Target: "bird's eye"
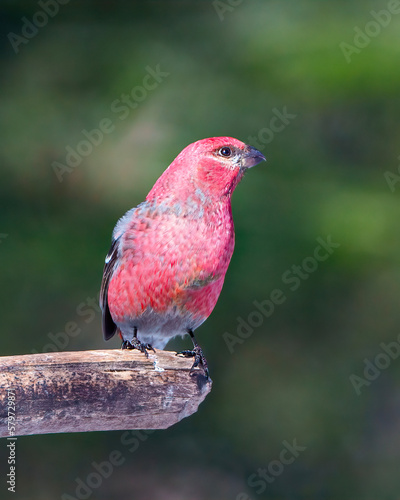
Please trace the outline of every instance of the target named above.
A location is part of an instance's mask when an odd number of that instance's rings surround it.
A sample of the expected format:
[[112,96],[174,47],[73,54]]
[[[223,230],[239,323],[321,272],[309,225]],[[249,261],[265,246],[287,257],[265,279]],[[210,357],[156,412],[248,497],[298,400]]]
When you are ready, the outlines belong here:
[[232,155],[232,151],[231,148],[227,147],[222,147],[219,151],[220,155],[226,157],[230,157]]

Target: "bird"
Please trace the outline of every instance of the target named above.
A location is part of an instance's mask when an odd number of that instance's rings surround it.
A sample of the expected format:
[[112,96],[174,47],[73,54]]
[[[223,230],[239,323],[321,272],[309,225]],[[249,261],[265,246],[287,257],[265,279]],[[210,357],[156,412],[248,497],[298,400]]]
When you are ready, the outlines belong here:
[[118,221],[113,231],[111,247],[105,259],[100,295],[100,306],[102,313],[102,327],[104,339],[109,340],[118,332],[122,340],[122,349],[138,349],[146,355],[155,348],[162,350],[172,337],[190,335],[194,348],[177,353],[194,359],[190,374],[200,370],[209,378],[208,362],[193,332],[209,317],[217,302],[234,249],[235,238],[231,204],[231,195],[247,170],[266,159],[259,150],[232,137],[213,137],[196,141],[183,149],[158,179],[143,202],[126,212]]

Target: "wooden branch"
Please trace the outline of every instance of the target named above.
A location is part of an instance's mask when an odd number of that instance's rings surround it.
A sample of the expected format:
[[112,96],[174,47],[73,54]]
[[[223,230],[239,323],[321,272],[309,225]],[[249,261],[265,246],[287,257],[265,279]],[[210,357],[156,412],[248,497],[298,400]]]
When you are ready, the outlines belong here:
[[197,411],[199,405],[210,391],[212,383],[198,370],[190,377],[189,372],[194,359],[176,356],[174,352],[158,350],[147,358],[141,352],[128,350],[98,350],[96,351],[63,352],[0,357],[0,437],[9,436],[7,403],[9,394],[15,393],[15,436],[21,435],[109,430],[144,429],[165,429]]

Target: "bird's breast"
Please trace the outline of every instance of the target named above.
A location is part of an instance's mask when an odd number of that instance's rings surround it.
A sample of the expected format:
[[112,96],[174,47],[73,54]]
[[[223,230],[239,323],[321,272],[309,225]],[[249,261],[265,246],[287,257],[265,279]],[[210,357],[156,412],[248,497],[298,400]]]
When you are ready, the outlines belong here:
[[189,311],[192,315],[205,319],[211,312],[217,301],[234,248],[234,230],[230,210],[222,210],[218,207],[211,213],[198,217],[183,216],[176,206],[169,213],[164,207],[162,211],[149,210],[146,214],[142,208],[140,213],[133,218],[122,236],[119,264],[110,282],[108,293],[109,308],[116,322],[124,317],[140,317],[148,308],[158,313],[168,313],[173,310],[185,314]]

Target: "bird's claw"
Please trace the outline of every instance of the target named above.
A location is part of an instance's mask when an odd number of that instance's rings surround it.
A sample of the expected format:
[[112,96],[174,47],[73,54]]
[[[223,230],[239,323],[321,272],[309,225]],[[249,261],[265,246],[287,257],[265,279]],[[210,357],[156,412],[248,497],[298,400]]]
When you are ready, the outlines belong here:
[[184,350],[177,353],[177,355],[182,355],[186,357],[195,357],[194,362],[190,370],[189,374],[192,375],[195,373],[195,368],[198,367],[202,369],[207,379],[209,378],[208,364],[206,359],[201,348],[197,345],[198,346],[194,346],[193,350]]
[[148,351],[150,350],[154,352],[155,352],[155,350],[150,344],[146,344],[142,342],[135,337],[131,340],[124,340],[121,347],[123,349],[137,349],[143,353],[144,353],[147,358],[148,358]]

